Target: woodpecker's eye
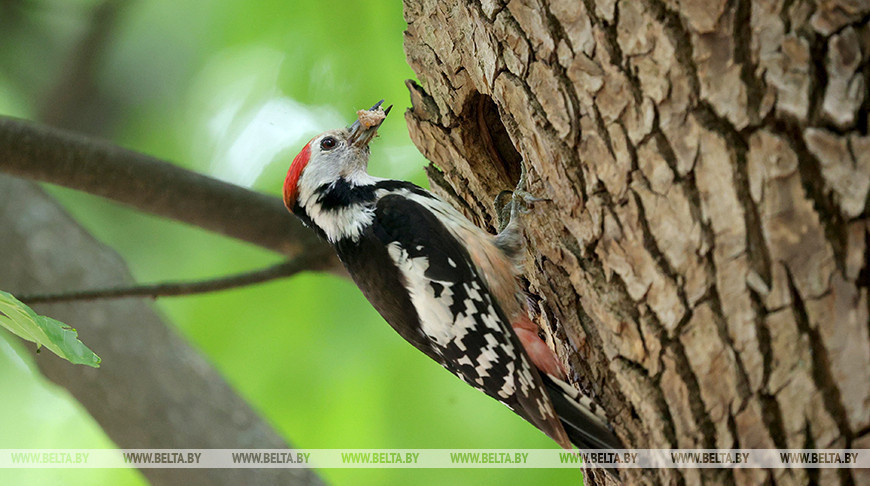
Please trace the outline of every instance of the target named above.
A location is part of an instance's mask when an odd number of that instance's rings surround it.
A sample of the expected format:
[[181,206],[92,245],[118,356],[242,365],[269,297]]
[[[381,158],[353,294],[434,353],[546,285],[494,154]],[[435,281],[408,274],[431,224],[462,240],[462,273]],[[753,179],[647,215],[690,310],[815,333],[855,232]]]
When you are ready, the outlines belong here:
[[330,136],[331,137],[325,137],[320,143],[320,145],[321,149],[325,150],[329,150],[335,147],[337,143],[336,139],[335,138]]

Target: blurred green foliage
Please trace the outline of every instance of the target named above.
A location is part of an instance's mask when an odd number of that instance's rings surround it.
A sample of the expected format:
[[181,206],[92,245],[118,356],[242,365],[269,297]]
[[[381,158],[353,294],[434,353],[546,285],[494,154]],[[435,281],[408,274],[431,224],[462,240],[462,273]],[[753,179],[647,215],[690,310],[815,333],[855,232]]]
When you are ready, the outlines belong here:
[[[120,145],[175,161],[183,166],[278,195],[290,160],[310,136],[353,120],[355,111],[383,98],[396,105],[373,145],[372,174],[424,183],[423,159],[410,142],[401,112],[410,104],[403,80],[413,77],[402,50],[404,22],[398,1],[222,1],[134,0],[112,3],[106,35],[96,47],[81,51],[75,48],[98,27],[92,13],[105,4],[95,0],[2,0],[0,10],[0,113],[34,119],[59,116],[67,126],[113,140]],[[208,295],[160,300],[157,305],[178,330],[200,349],[246,399],[295,446],[306,448],[552,448],[556,444],[499,404],[461,382],[400,339],[374,311],[350,281],[324,275],[304,274],[292,279]],[[136,212],[84,194],[53,187],[50,191],[97,237],[123,254],[137,280],[145,282],[215,276],[256,268],[278,260],[274,254],[192,228]],[[0,336],[0,394],[16,399],[0,401],[0,448],[98,448],[114,446],[85,411],[64,392],[39,376],[19,341]],[[563,470],[453,470],[337,469],[318,471],[329,483],[350,485],[578,483],[579,472]],[[136,470],[7,470],[0,472],[3,484],[140,484],[143,480]],[[52,96],[67,92],[70,73],[83,84],[86,96],[64,114]],[[89,66],[81,75],[75,66]]]

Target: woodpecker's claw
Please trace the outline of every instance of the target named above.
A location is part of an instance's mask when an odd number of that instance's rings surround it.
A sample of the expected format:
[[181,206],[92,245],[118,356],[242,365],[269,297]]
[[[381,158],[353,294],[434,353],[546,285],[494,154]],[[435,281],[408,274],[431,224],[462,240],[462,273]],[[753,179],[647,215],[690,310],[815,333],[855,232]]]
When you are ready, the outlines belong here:
[[501,233],[508,225],[512,220],[516,220],[520,214],[528,214],[535,204],[541,202],[551,202],[550,199],[536,197],[526,191],[527,179],[527,175],[525,166],[521,161],[521,174],[517,185],[514,191],[505,190],[498,194],[493,204],[494,204],[498,218],[498,232]]
[[498,221],[498,233],[502,232],[517,214],[528,214],[534,207],[536,203],[547,202],[552,202],[551,199],[536,197],[525,191],[515,191],[505,190],[498,194],[493,203],[496,210]]
[[513,191],[511,204],[512,208],[512,213],[511,217],[513,218],[514,211],[519,211],[526,215],[532,207],[533,208],[535,203],[540,202],[550,202],[550,199],[536,197],[526,191],[527,179],[527,171],[524,163],[520,162],[521,170],[521,175],[515,190]]
[[552,200],[547,198],[541,198],[533,196],[529,193],[525,191],[515,191],[512,195],[513,200],[521,199],[524,207],[517,208],[525,212],[534,207],[535,203],[544,202],[552,202]]

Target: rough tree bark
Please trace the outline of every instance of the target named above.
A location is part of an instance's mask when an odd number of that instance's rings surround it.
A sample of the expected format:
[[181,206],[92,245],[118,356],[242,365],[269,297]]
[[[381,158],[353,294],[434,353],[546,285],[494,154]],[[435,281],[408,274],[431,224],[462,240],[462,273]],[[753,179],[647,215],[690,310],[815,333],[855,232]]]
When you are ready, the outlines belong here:
[[[409,82],[414,107],[406,115],[413,141],[433,164],[429,172],[433,189],[460,205],[475,222],[490,229],[496,217],[488,201],[517,182],[520,159],[529,167],[532,193],[552,199],[527,217],[529,290],[540,299],[543,332],[576,373],[578,385],[594,394],[609,413],[619,436],[632,448],[870,448],[870,339],[868,335],[868,190],[870,186],[870,138],[868,132],[870,53],[870,3],[858,0],[827,1],[561,0],[462,1],[405,0],[407,57],[421,84]],[[867,470],[688,470],[630,471],[624,479],[653,483],[776,484],[870,484]]]

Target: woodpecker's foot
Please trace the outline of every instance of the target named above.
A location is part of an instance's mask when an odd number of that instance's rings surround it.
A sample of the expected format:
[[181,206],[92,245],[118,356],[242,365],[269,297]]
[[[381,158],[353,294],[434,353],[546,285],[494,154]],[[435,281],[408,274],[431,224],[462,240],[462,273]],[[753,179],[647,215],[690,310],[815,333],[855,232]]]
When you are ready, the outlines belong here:
[[513,219],[523,214],[528,214],[535,204],[541,202],[549,202],[552,200],[548,199],[535,197],[525,191],[516,191],[504,190],[497,195],[493,203],[497,216],[497,227],[499,233],[503,232]]
[[499,193],[494,202],[498,217],[499,234],[509,225],[511,221],[517,220],[521,214],[526,214],[533,208],[535,203],[542,202],[549,202],[549,199],[541,198],[536,197],[526,191],[527,181],[527,172],[524,163],[521,162],[521,175],[514,191],[510,191],[506,190]]
[[515,208],[523,214],[527,214],[530,210],[534,208],[535,204],[541,202],[551,202],[551,200],[546,198],[538,198],[525,191],[518,191],[513,191],[512,198],[512,209]]
[[[535,197],[527,191],[527,173],[525,164],[521,162],[521,175],[512,196],[514,202],[513,206],[519,210],[525,212],[534,207],[534,204],[538,202],[550,202],[550,199]],[[518,200],[522,201],[518,206],[517,202]]]
[[498,234],[495,240],[496,245],[509,257],[519,262],[521,251],[524,246],[522,216],[528,213],[535,203],[549,200],[535,197],[526,191],[526,173],[525,166],[521,163],[521,177],[514,191],[503,190],[496,198],[494,202],[498,217]]

